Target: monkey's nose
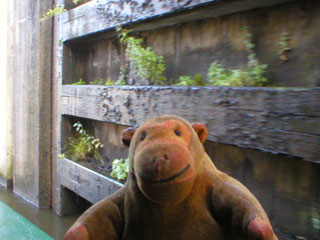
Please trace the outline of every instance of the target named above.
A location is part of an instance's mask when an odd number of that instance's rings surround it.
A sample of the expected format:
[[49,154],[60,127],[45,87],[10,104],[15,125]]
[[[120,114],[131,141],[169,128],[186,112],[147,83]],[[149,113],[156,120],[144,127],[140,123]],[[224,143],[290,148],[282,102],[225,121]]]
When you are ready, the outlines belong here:
[[165,154],[161,156],[158,156],[152,158],[152,163],[156,165],[161,164],[163,162],[164,162],[169,159],[167,155]]
[[161,156],[157,156],[152,158],[152,162],[155,166],[156,175],[160,178],[162,177],[161,174],[162,176],[161,171],[162,173],[161,169],[161,165],[166,161],[169,159],[167,155],[163,155]]

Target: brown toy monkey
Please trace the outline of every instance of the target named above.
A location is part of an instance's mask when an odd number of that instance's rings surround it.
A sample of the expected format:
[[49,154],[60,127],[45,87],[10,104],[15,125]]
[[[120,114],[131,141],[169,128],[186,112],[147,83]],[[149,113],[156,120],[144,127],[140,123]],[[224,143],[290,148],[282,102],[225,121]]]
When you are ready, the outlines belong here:
[[139,129],[129,128],[123,132],[122,140],[129,148],[130,169],[127,182],[120,190],[89,208],[75,223],[65,235],[65,240],[99,239],[114,240],[233,240],[239,239],[262,240],[277,240],[265,212],[255,197],[241,183],[216,169],[210,158],[206,153],[202,144],[207,139],[208,131],[205,125],[200,123],[189,124],[186,120],[173,116],[160,116],[147,121]]

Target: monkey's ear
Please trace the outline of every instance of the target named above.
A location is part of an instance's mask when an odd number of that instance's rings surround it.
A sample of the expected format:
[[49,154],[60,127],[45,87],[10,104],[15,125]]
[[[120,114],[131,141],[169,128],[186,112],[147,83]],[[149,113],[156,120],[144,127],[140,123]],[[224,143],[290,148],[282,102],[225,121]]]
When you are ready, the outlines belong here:
[[122,132],[122,140],[123,144],[127,146],[128,147],[129,147],[133,136],[136,130],[136,128],[130,127],[126,129]]
[[208,136],[208,128],[202,123],[192,123],[192,126],[195,131],[197,134],[201,143],[204,143]]

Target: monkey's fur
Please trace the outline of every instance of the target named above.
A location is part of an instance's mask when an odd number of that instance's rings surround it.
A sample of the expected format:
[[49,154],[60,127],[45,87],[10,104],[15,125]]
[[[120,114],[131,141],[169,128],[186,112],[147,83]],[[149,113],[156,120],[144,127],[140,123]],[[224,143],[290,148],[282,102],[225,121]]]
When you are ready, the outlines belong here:
[[277,240],[265,212],[255,197],[241,183],[217,169],[205,151],[202,143],[206,140],[208,133],[206,126],[200,123],[190,124],[185,120],[175,116],[160,116],[147,121],[139,129],[129,128],[123,132],[122,140],[124,144],[130,147],[129,151],[130,169],[127,182],[120,190],[89,208],[75,223],[65,235],[66,240],[72,239],[143,240],[232,240],[242,239]]

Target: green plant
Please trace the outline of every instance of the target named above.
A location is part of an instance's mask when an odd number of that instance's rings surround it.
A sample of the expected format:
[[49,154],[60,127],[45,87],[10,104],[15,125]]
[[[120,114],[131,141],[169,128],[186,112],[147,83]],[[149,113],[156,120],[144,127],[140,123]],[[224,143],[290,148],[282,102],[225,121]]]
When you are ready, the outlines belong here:
[[128,69],[126,67],[122,66],[120,68],[119,78],[118,81],[115,82],[116,85],[125,85],[127,84],[128,76]]
[[129,159],[124,159],[120,158],[122,159],[115,159],[112,163],[112,169],[111,176],[119,180],[125,180],[127,177],[129,171],[129,167],[130,163],[129,164]]
[[104,85],[105,83],[103,79],[98,78],[95,80],[90,82],[89,84],[92,85]]
[[289,43],[290,39],[289,34],[286,32],[282,32],[278,43],[279,47],[278,53],[279,57],[280,60],[284,62],[288,60],[287,53],[287,52],[291,50],[290,46],[289,48]]
[[217,85],[224,86],[228,85],[229,81],[229,75],[230,75],[226,69],[224,69],[218,61],[214,61],[210,66],[208,70],[208,79],[210,84],[213,85]]
[[252,34],[249,30],[249,27],[247,26],[245,26],[242,28],[245,47],[246,50],[248,55],[248,61],[247,65],[250,66],[257,64],[258,60],[257,62],[255,50],[255,45],[252,40]]
[[252,35],[249,31],[247,26],[243,28],[244,34],[244,38],[245,48],[248,54],[248,60],[247,65],[243,67],[238,69],[232,69],[228,70],[222,67],[222,66],[218,61],[214,61],[210,66],[208,70],[208,78],[210,85],[229,86],[264,86],[268,84],[268,79],[263,76],[266,70],[267,66],[266,64],[259,64],[256,56],[255,49],[254,51],[255,46],[252,40]]
[[120,79],[114,83],[116,84],[114,85],[126,85],[126,84],[125,80],[121,79]]
[[67,157],[74,161],[82,160],[87,158],[92,157],[98,160],[103,164],[105,163],[99,153],[99,149],[103,147],[103,145],[100,141],[100,140],[88,134],[87,132],[83,127],[83,126],[80,122],[76,122],[73,126],[78,134],[74,137],[69,137],[67,142],[64,148],[64,153],[59,156],[63,157]]
[[[44,21],[48,20],[48,19],[61,14],[66,11],[68,10],[65,9],[65,5],[61,5],[63,6],[57,6],[53,8],[48,10],[42,17],[40,20],[40,21]],[[76,5],[82,0],[72,0],[72,2]]]
[[193,78],[189,76],[180,76],[180,77],[177,84],[175,85],[182,86],[204,86],[206,85],[204,81],[203,76],[200,74],[196,74]]
[[81,78],[80,77],[79,81],[78,81],[70,84],[73,85],[86,85],[87,83]]
[[120,42],[126,45],[126,56],[128,57],[130,64],[130,68],[140,77],[145,80],[147,80],[150,85],[157,84],[163,84],[166,79],[162,74],[165,69],[164,59],[163,56],[159,56],[153,51],[151,47],[142,47],[143,41],[142,39],[129,36],[130,31],[120,28],[116,28],[119,33]]
[[59,47],[62,47],[63,45],[63,40],[61,39],[59,39],[58,42]]
[[44,14],[40,20],[40,21],[44,21],[48,20],[48,19],[61,14],[66,11],[68,10],[66,10],[64,5],[63,5],[59,7],[57,6],[52,9],[50,9]]
[[216,61],[210,65],[208,72],[208,77],[210,85],[219,86],[264,86],[268,83],[268,79],[263,76],[267,67],[267,65],[263,64],[256,64],[252,66],[247,66],[243,68],[237,69],[226,70]]
[[105,83],[105,85],[110,86],[115,85],[115,84],[109,77],[108,79]]

